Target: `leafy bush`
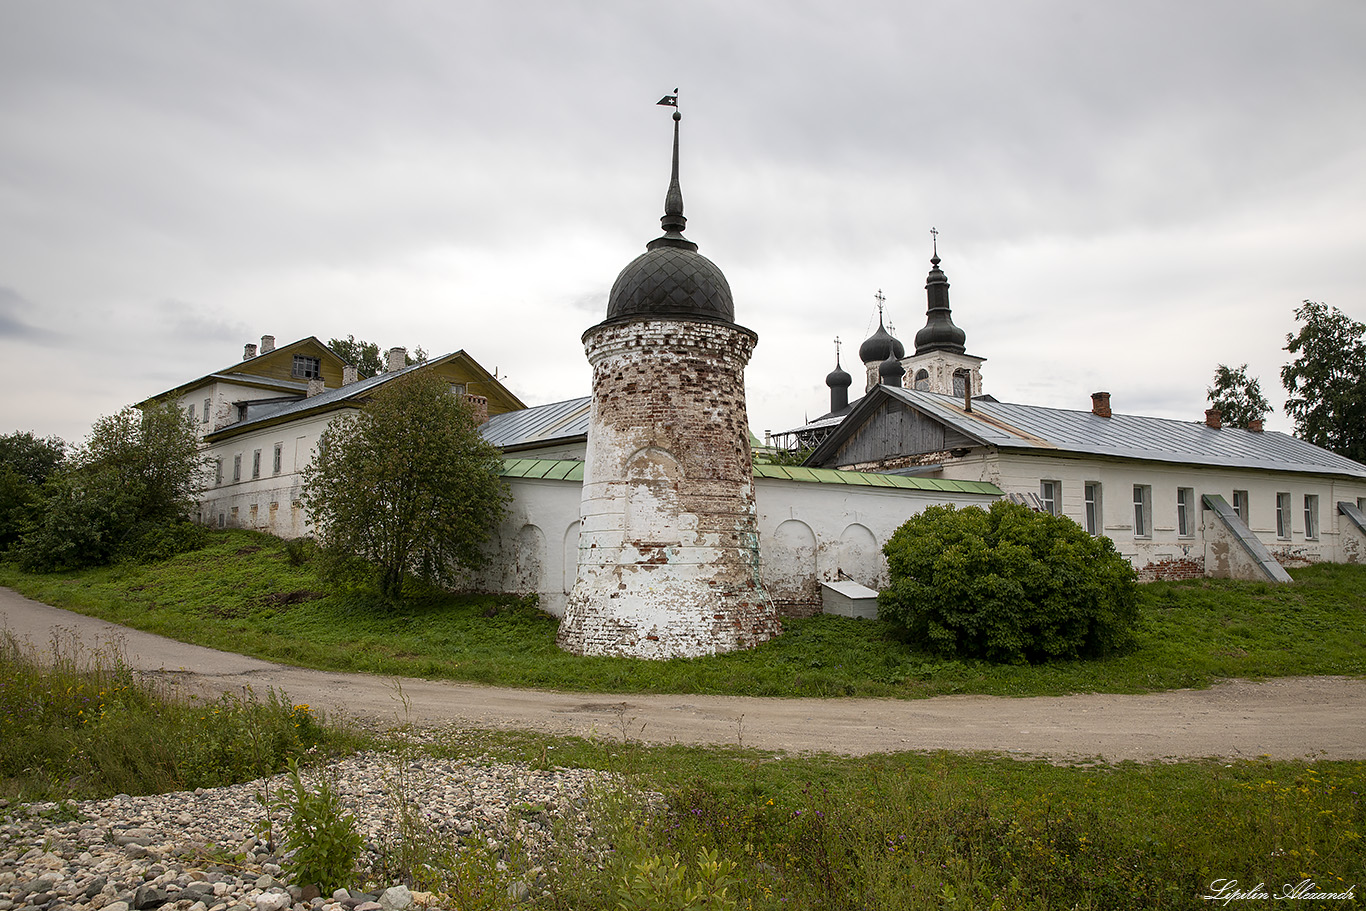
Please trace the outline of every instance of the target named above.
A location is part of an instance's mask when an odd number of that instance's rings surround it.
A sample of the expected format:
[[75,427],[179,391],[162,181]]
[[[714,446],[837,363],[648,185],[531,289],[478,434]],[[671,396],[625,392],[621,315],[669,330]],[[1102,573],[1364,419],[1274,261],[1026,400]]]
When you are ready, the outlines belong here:
[[17,432],[0,437],[0,552],[9,547],[38,519],[42,497],[42,485],[57,469],[65,455],[65,442],[55,437],[41,439],[28,432]]
[[283,824],[286,846],[289,850],[286,865],[296,885],[316,884],[325,892],[351,883],[362,846],[354,815],[344,810],[334,787],[325,775],[320,775],[316,787],[311,787],[303,781],[296,760],[290,759],[287,785],[277,803],[288,813]]
[[181,528],[190,510],[205,467],[190,418],[171,402],[139,410],[129,407],[96,421],[87,440],[48,477],[44,487],[41,515],[14,548],[16,558],[27,571],[49,572],[107,564],[123,557],[155,559],[201,543],[203,538]]
[[880,615],[905,627],[916,641],[939,654],[1017,664],[1109,654],[1131,646],[1138,613],[1136,573],[1106,537],[1092,537],[1070,519],[1038,512],[1000,500],[988,512],[976,507],[933,506],[906,522],[885,545],[892,585],[879,596]]

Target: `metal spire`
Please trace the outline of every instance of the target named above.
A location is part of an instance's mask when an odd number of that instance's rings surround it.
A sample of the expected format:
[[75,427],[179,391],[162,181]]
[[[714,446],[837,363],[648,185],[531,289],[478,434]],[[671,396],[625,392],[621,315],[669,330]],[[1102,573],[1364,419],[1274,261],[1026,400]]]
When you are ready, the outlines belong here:
[[679,178],[679,139],[681,115],[678,109],[678,89],[671,95],[667,95],[656,104],[673,107],[674,128],[671,177],[665,200],[665,213],[661,218],[661,225],[667,234],[679,235],[686,228],[686,219],[683,214],[684,207]]

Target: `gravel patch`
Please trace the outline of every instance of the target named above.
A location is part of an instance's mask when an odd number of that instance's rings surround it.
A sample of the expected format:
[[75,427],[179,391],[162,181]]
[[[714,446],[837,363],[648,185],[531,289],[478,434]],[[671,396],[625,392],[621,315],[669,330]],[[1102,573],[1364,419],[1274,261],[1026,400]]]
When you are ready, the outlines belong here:
[[[276,845],[281,814],[274,812],[271,829],[258,797],[266,790],[278,794],[286,779],[279,777],[230,787],[79,802],[0,805],[0,911],[357,911],[403,911],[409,907],[442,909],[444,899],[398,885],[372,893],[345,891],[322,897],[287,880],[287,845]],[[536,769],[524,764],[434,759],[420,754],[364,753],[326,765],[345,808],[355,814],[370,862],[381,845],[398,833],[398,793],[407,798],[410,815],[426,834],[450,844],[484,847],[500,855],[524,857],[523,872],[509,884],[509,896],[517,900],[541,893],[545,882],[543,863],[558,827],[577,840],[591,834],[585,810],[590,792],[621,785],[610,773],[579,769]]]

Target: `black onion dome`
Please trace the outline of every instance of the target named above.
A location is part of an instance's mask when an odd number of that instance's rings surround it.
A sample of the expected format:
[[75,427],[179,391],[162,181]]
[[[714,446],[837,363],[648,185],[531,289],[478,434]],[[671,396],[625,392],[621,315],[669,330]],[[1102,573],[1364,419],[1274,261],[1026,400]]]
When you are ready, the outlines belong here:
[[932,266],[927,278],[927,323],[915,336],[916,355],[938,350],[962,354],[965,350],[966,333],[953,323],[949,303],[949,284],[944,273],[939,268],[940,260],[936,251],[930,262]]
[[837,364],[835,370],[828,374],[825,381],[826,385],[831,388],[850,387],[852,384],[852,378],[850,374],[842,369],[837,358]]
[[860,359],[864,364],[879,363],[894,354],[898,358],[905,357],[904,345],[898,340],[887,332],[880,316],[879,321],[879,326],[875,333],[862,343],[859,350]]
[[661,222],[666,234],[649,242],[646,251],[621,270],[610,292],[606,321],[617,321],[643,317],[676,317],[734,323],[733,295],[724,274],[711,260],[697,252],[697,245],[681,235],[686,224],[679,178],[679,112],[675,111],[672,171]]
[[893,353],[883,360],[879,366],[879,376],[883,384],[900,386],[906,371],[901,363],[900,358]]

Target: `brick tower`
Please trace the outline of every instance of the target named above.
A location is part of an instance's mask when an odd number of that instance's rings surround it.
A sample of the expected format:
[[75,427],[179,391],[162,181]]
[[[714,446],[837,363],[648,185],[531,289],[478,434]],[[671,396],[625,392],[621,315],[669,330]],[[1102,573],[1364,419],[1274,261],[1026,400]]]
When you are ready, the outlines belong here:
[[679,113],[675,109],[672,172],[661,223],[665,232],[620,273],[611,291],[605,320],[587,330],[582,339],[594,375],[582,498],[577,579],[570,594],[557,641],[570,653],[663,659],[711,654],[752,646],[778,633],[776,613],[762,583],[743,372],[758,336],[735,323],[731,290],[722,272],[681,234],[686,224],[678,175]]

